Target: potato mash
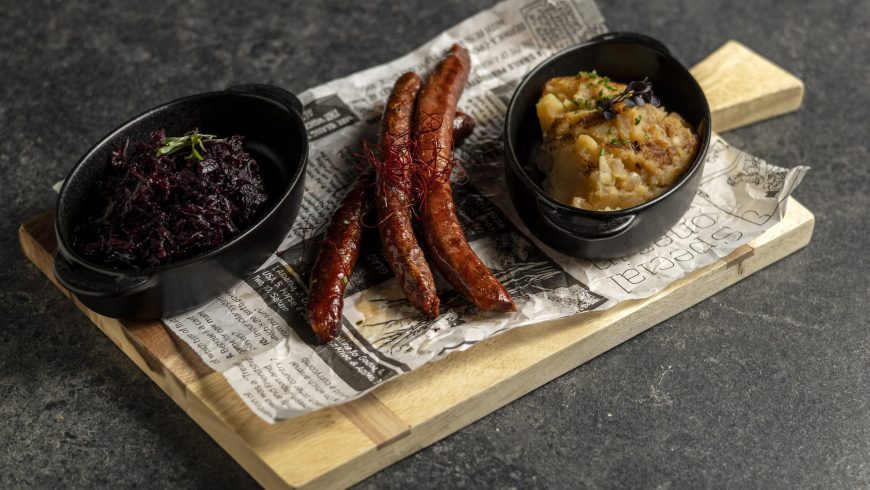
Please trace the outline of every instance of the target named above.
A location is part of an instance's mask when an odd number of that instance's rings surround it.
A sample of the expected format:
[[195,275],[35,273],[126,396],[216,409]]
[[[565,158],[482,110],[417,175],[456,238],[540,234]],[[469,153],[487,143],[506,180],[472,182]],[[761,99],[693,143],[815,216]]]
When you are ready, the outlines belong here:
[[[593,72],[581,72],[576,76],[552,78],[547,82],[536,108],[544,139],[540,156],[537,161],[538,166],[546,175],[543,188],[551,197],[570,206],[593,210],[619,210],[639,205],[662,194],[680,178],[691,164],[699,148],[699,138],[681,116],[649,103],[635,105],[632,100],[625,102],[618,97],[627,87]],[[605,117],[604,107],[609,107],[611,120]],[[611,99],[618,102],[606,104]]]

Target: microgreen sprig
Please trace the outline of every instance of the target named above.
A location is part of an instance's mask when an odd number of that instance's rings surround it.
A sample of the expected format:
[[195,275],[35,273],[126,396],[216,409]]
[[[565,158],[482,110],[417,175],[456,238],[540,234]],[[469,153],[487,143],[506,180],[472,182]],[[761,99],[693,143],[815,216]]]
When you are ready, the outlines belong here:
[[600,108],[606,120],[612,119],[617,115],[613,105],[622,101],[625,106],[630,108],[636,106],[641,107],[647,103],[649,103],[655,107],[659,107],[661,103],[660,99],[652,93],[652,84],[645,78],[641,81],[632,81],[628,85],[621,93],[611,98],[606,99],[600,102]]
[[184,158],[189,159],[193,158],[202,161],[203,157],[199,150],[205,152],[205,147],[204,143],[207,141],[222,141],[217,139],[215,135],[198,133],[198,129],[179,137],[165,137],[162,142],[164,144],[157,151],[158,156],[165,155],[169,155],[188,147],[190,148],[190,153]]

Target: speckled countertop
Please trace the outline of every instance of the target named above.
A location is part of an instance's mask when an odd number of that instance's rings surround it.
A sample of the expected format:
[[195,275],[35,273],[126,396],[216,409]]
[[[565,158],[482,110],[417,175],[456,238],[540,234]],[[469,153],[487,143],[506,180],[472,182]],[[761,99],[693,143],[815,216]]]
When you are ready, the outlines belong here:
[[[437,486],[554,487],[857,487],[870,485],[870,312],[867,247],[870,230],[870,155],[868,151],[870,91],[870,3],[863,1],[771,2],[765,6],[750,0],[647,2],[600,2],[610,29],[642,31],[663,40],[686,65],[695,63],[730,38],[739,40],[804,79],[808,93],[800,112],[729,133],[725,137],[738,147],[786,167],[804,163],[813,169],[796,195],[817,216],[815,235],[811,245],[456,433],[362,482],[361,487]],[[247,2],[113,2],[5,2],[0,3],[0,209],[0,422],[0,485],[4,487],[205,487],[214,481],[228,487],[254,487],[256,483],[23,258],[16,242],[18,224],[54,205],[51,183],[63,178],[80,154],[121,120],[165,100],[243,82],[271,82],[297,91],[395,58],[489,4],[485,1],[437,2]]]

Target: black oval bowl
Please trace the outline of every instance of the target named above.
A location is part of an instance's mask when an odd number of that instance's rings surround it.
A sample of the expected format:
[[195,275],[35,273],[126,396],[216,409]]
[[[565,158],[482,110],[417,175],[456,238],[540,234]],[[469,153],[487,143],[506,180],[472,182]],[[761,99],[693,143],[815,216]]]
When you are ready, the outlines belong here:
[[[149,319],[171,316],[201,305],[256,269],[275,251],[292,226],[301,203],[308,155],[308,139],[301,115],[302,105],[295,96],[279,88],[266,85],[245,85],[218,92],[205,93],[176,100],[152,109],[134,118],[113,131],[88,151],[72,169],[60,191],[56,206],[55,225],[58,247],[53,268],[58,281],[89,308],[103,315],[122,318]],[[146,270],[116,270],[89,260],[76,253],[70,245],[73,229],[98,204],[93,200],[96,180],[106,171],[111,151],[128,139],[134,141],[146,140],[151,132],[163,128],[170,134],[184,134],[194,129],[222,136],[243,135],[245,148],[259,164],[269,197],[264,210],[254,223],[231,240],[210,251],[191,258]]]
[[[688,70],[673,57],[662,43],[646,36],[632,33],[608,33],[558,53],[534,68],[519,84],[508,107],[504,128],[506,175],[510,197],[519,215],[532,233],[544,243],[567,255],[583,258],[608,258],[634,253],[664,235],[687,211],[697,191],[711,137],[709,106],[702,90]],[[700,148],[694,160],[683,176],[665,193],[641,205],[617,211],[592,211],[571,207],[550,197],[542,188],[543,174],[537,170],[534,159],[542,138],[535,108],[547,80],[559,76],[575,75],[582,70],[594,70],[616,81],[626,83],[648,77],[655,93],[668,111],[677,111],[700,135]]]

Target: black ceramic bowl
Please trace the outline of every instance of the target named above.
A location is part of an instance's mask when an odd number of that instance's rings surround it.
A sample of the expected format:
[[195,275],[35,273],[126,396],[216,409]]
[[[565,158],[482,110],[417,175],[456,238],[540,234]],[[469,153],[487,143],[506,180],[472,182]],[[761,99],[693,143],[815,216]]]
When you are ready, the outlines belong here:
[[[176,100],[147,111],[114,130],[85,154],[68,175],[57,200],[55,227],[58,245],[54,268],[57,279],[83,303],[91,309],[106,316],[137,319],[150,319],[174,315],[202,304],[256,269],[275,251],[293,224],[302,198],[308,153],[308,139],[301,116],[302,106],[295,96],[279,88],[266,85],[245,85],[218,92],[200,94]],[[224,136],[239,134],[245,137],[245,148],[259,164],[269,199],[259,218],[247,229],[230,241],[204,254],[152,269],[132,271],[117,270],[98,264],[79,255],[70,246],[73,229],[94,205],[92,197],[96,179],[107,169],[110,152],[126,140],[135,141],[146,140],[151,132],[161,128],[167,129],[167,134],[183,134],[193,130]]]
[[[608,33],[558,53],[537,66],[520,82],[508,107],[504,129],[506,176],[511,199],[519,215],[533,234],[546,244],[567,255],[584,258],[604,258],[621,256],[635,252],[659,238],[687,211],[697,190],[711,136],[709,106],[701,88],[686,68],[676,60],[662,43],[644,35],[629,33]],[[619,211],[594,211],[579,209],[560,203],[546,194],[542,187],[543,174],[536,169],[534,158],[542,139],[535,108],[547,80],[559,76],[575,75],[582,70],[592,70],[624,83],[649,77],[655,93],[668,111],[676,111],[695,128],[700,138],[700,150],[686,173],[665,193],[641,205]]]

